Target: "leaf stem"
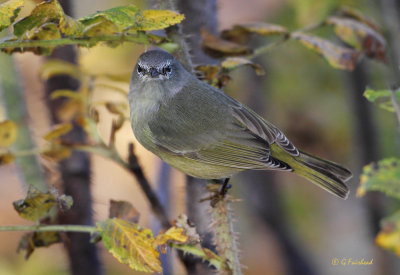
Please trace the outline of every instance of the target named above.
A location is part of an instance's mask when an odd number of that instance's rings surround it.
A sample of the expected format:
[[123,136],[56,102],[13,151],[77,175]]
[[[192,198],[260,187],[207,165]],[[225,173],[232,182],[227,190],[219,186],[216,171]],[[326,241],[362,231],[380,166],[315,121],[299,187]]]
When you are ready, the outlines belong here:
[[398,102],[397,99],[396,93],[400,91],[399,90],[393,89],[391,89],[391,100],[395,111],[399,126],[400,128],[400,107]]
[[96,227],[95,226],[75,225],[11,225],[9,226],[0,226],[0,232],[3,231],[24,231],[45,232],[55,231],[66,232],[81,232],[88,233],[92,234],[98,231]]

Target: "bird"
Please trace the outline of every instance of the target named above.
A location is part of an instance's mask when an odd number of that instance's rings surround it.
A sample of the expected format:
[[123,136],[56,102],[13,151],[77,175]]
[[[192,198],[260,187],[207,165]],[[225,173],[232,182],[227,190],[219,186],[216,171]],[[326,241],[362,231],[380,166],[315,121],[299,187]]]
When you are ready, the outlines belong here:
[[276,170],[294,173],[308,180],[332,194],[344,199],[348,196],[349,190],[345,183],[352,177],[351,171],[336,163],[312,155],[300,150],[274,125],[243,104],[216,88],[200,80],[193,74],[186,70],[174,56],[162,50],[145,51],[139,57],[131,78],[128,96],[132,129],[137,141],[150,151],[175,168],[190,176],[202,179],[213,180],[229,179],[236,173],[246,170]]

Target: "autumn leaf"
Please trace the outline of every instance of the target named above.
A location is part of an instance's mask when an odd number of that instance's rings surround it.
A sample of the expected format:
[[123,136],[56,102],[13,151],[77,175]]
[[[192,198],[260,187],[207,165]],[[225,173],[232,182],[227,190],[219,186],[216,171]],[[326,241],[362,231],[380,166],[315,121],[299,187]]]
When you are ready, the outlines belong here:
[[359,11],[347,6],[342,6],[340,9],[341,16],[342,15],[346,17],[350,17],[358,21],[367,25],[371,28],[378,32],[378,33],[382,33],[382,31],[380,29],[373,21],[369,19]]
[[17,252],[25,251],[26,252],[25,257],[25,259],[28,259],[37,247],[47,247],[53,244],[61,242],[62,240],[59,232],[51,231],[53,232],[31,232],[26,234],[22,237],[18,247]]
[[14,155],[13,155],[10,153],[1,153],[0,156],[0,166],[2,165],[6,165],[12,163],[14,160]]
[[42,156],[49,159],[54,161],[58,161],[69,157],[71,154],[71,149],[56,142],[51,142],[50,145],[41,152],[41,156]]
[[48,141],[51,141],[60,137],[61,136],[66,134],[71,131],[73,127],[71,123],[65,123],[63,124],[59,124],[53,127],[53,130],[48,133],[44,136],[44,139]]
[[14,21],[18,15],[24,3],[24,0],[9,0],[0,5],[0,32],[4,29],[10,26]]
[[28,191],[27,198],[13,202],[14,209],[16,210],[21,217],[28,220],[37,222],[43,220],[47,218],[55,218],[57,211],[57,198],[49,193],[43,193],[34,188],[30,187]]
[[50,79],[52,77],[62,75],[67,75],[72,77],[76,79],[80,79],[81,73],[80,69],[77,65],[58,59],[50,59],[45,61],[40,70],[40,75],[41,79],[46,80]]
[[202,28],[201,33],[203,41],[202,42],[202,46],[206,53],[213,57],[234,56],[238,56],[251,54],[252,50],[246,46],[241,45],[230,41],[224,40],[215,36],[203,29]]
[[65,15],[60,19],[59,26],[60,31],[64,36],[78,37],[82,36],[84,27],[84,25],[80,22],[71,17]]
[[187,242],[189,237],[184,234],[185,229],[183,228],[172,226],[174,227],[169,228],[166,232],[162,233],[159,234],[156,238],[153,244],[154,247],[161,246],[166,244],[170,242],[179,243],[185,243]]
[[254,63],[247,59],[243,58],[235,57],[230,57],[232,58],[228,58],[221,62],[221,66],[229,71],[231,71],[237,68],[244,66],[249,66],[252,68],[253,68],[257,75],[264,75],[265,73],[263,69],[260,65]]
[[400,256],[400,211],[387,218],[382,221],[382,227],[375,240],[378,245],[383,248],[395,252],[399,258]]
[[138,222],[140,217],[140,213],[133,207],[131,203],[124,201],[120,201],[110,200],[109,218],[117,218],[125,220],[131,222],[136,223]]
[[142,17],[138,17],[138,25],[135,29],[144,31],[148,31],[164,29],[171,26],[179,23],[185,18],[183,14],[176,13],[175,11],[169,10],[144,10],[142,13]]
[[46,23],[52,22],[56,22],[58,23],[60,19],[64,16],[64,12],[61,6],[58,1],[54,0],[44,1],[38,4],[32,11],[30,15],[20,20],[14,24],[14,34],[18,37],[22,37],[26,33],[32,29],[37,28]]
[[14,122],[10,120],[6,120],[2,122],[0,122],[0,146],[3,147],[8,147],[12,145],[16,140],[17,138],[18,128],[15,122]]
[[284,27],[279,25],[262,22],[256,22],[252,23],[247,23],[234,25],[232,29],[225,30],[221,33],[221,37],[225,39],[239,43],[246,42],[251,34],[255,34],[261,36],[267,36],[279,34],[286,34],[288,30]]
[[[396,112],[395,111],[392,100],[392,91],[390,90],[374,90],[367,88],[364,93],[364,97],[365,97],[371,102],[375,104],[379,107],[387,111],[394,112]],[[400,102],[400,89],[395,92],[396,96],[398,102]]]
[[352,46],[356,49],[361,51],[365,53],[368,57],[377,59],[385,62],[386,56],[386,42],[383,36],[375,30],[368,26],[360,22],[353,19],[336,17],[331,17],[326,20],[327,24],[332,25],[336,34],[340,37],[343,41]]
[[395,198],[400,199],[400,160],[396,158],[387,158],[380,161],[376,163],[372,163],[368,165],[364,166],[363,171],[360,177],[360,185],[357,191],[357,196],[360,197],[364,195],[368,191],[379,191],[383,192],[387,195]]
[[154,238],[152,232],[148,229],[142,229],[139,225],[119,219],[115,218],[106,220],[106,221],[97,223],[97,227],[101,235],[105,246],[110,253],[122,263],[128,264],[134,270],[146,272],[154,272],[161,273],[162,271],[161,263],[159,259],[159,252],[153,248]]
[[356,67],[360,54],[360,52],[347,48],[336,45],[329,41],[318,37],[309,35],[301,32],[296,32],[291,34],[292,37],[298,41],[303,45],[308,48],[321,55],[326,59],[331,66],[338,69],[347,70],[351,71]]

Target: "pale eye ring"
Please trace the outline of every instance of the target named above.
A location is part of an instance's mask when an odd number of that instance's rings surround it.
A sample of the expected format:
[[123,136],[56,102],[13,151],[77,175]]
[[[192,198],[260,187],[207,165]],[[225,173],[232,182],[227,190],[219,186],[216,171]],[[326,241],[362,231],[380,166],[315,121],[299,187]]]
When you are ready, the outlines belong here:
[[141,73],[145,70],[139,65],[138,65],[137,70],[138,73]]

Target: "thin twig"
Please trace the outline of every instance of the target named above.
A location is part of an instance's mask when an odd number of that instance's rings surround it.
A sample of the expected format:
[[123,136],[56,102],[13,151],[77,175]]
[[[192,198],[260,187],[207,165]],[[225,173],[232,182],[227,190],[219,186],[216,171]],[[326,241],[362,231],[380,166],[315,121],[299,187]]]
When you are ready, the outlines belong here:
[[150,184],[145,176],[136,156],[134,152],[134,144],[130,142],[128,152],[129,152],[128,161],[128,168],[131,173],[135,176],[139,184],[149,201],[151,205],[152,209],[155,214],[159,219],[161,223],[163,228],[166,229],[170,227],[171,225],[169,221],[165,210],[152,188]]
[[10,226],[0,226],[0,231],[24,231],[45,232],[51,232],[55,231],[62,232],[79,232],[88,233],[92,234],[98,231],[96,227],[92,226],[78,225],[12,225]]
[[113,160],[120,165],[125,168],[133,175],[134,175],[150,203],[152,210],[157,217],[160,221],[164,229],[168,229],[171,225],[169,221],[165,210],[152,188],[149,182],[145,176],[141,167],[134,152],[134,148],[132,142],[129,145],[129,153],[128,162],[126,162],[120,157],[116,151],[109,148],[105,146],[98,146],[76,145],[72,146],[72,149],[82,151],[98,154]]
[[71,45],[76,45],[87,46],[93,43],[98,42],[133,42],[137,43],[148,44],[154,42],[157,38],[161,42],[164,38],[157,36],[150,36],[144,33],[138,33],[134,35],[130,34],[131,35],[122,34],[106,36],[86,37],[78,38],[63,38],[48,40],[13,40],[9,41],[1,40],[0,43],[0,49],[11,48],[19,48],[42,47],[56,46]]

